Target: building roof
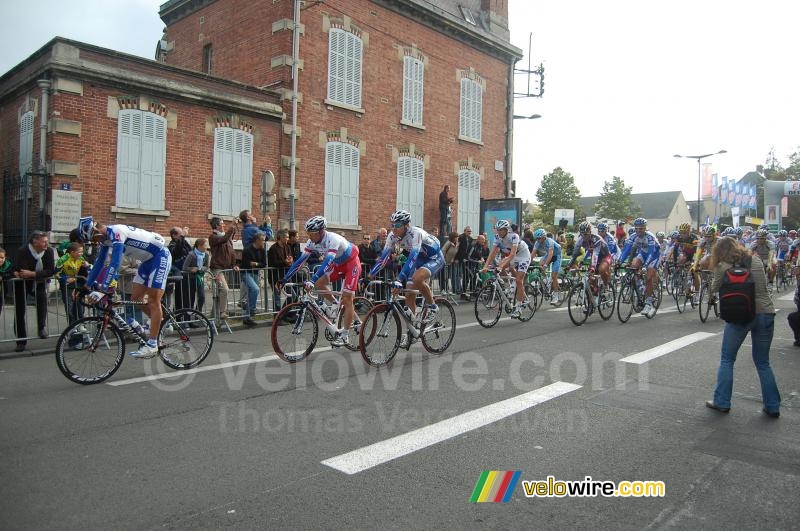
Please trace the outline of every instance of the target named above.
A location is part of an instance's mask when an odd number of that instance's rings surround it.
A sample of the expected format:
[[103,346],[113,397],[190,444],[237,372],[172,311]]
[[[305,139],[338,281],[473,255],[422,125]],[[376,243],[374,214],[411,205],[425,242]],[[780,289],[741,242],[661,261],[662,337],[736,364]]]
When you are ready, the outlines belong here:
[[[682,197],[682,191],[670,191],[663,192],[631,194],[632,202],[640,207],[642,216],[646,218],[661,219],[668,218],[674,207],[676,202]],[[594,196],[590,197],[580,197],[579,203],[584,212],[587,216],[595,216],[596,205],[600,196]]]

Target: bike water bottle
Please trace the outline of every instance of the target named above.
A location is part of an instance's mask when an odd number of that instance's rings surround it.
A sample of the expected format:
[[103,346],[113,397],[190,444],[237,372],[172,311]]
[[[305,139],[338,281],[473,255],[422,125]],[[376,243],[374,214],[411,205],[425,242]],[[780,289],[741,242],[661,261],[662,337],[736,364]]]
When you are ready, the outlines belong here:
[[140,335],[144,335],[144,329],[142,325],[137,321],[133,318],[132,317],[128,319],[128,324],[134,332],[135,332]]

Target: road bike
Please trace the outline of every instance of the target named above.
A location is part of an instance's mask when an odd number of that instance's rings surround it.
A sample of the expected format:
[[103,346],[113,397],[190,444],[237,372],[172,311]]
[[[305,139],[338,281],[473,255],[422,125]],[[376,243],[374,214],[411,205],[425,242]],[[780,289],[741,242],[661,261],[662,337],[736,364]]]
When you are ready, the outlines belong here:
[[[419,290],[401,289],[398,297],[390,289],[386,301],[373,307],[363,319],[363,327],[370,333],[362,332],[359,340],[360,352],[365,362],[370,366],[377,367],[385,366],[393,360],[401,346],[401,340],[406,336],[405,349],[409,349],[416,340],[420,339],[425,350],[434,354],[440,354],[446,350],[452,342],[455,334],[456,324],[455,312],[450,302],[440,297],[435,298],[435,302],[438,307],[438,312],[430,323],[426,323],[428,315],[429,306],[423,302],[415,316],[411,314],[410,310],[404,303],[404,295],[409,294],[419,295]],[[388,284],[388,281],[374,280],[369,283],[368,288],[372,285]],[[402,324],[406,327],[405,333]]]
[[[322,323],[326,341],[333,342],[337,332],[342,326],[344,315],[344,309],[341,303],[341,292],[322,290],[312,292],[306,291],[302,283],[287,283],[282,286],[282,291],[287,297],[296,301],[284,306],[274,317],[270,335],[273,348],[276,354],[283,360],[290,363],[295,363],[307,357],[315,348],[319,333],[319,323]],[[359,349],[359,336],[362,332],[363,316],[373,308],[373,302],[366,297],[356,296],[353,302],[356,312],[353,323],[348,332],[348,340],[344,345],[348,350],[355,351]],[[338,307],[336,315],[332,318],[327,315],[321,296],[332,295]]]
[[596,309],[603,320],[609,320],[614,313],[616,293],[614,283],[605,283],[601,276],[582,270],[573,281],[568,297],[568,311],[571,321],[577,326],[581,326]]
[[685,264],[683,265],[677,265],[671,276],[671,291],[679,313],[683,313],[687,302],[690,301],[691,306],[694,307],[693,288],[693,282],[692,277]]
[[699,293],[699,302],[698,306],[700,319],[704,324],[707,320],[712,308],[715,316],[719,316],[719,310],[716,296],[711,293],[712,271],[710,270],[700,270],[700,279],[701,285]]
[[[533,287],[533,294],[536,299],[536,309],[541,308],[543,302],[551,300],[552,294],[552,277],[538,262],[534,262],[530,267],[525,278],[525,283]],[[565,275],[563,270],[558,274],[559,294],[568,294],[571,286],[571,281],[569,276]],[[560,306],[566,300],[561,298],[556,306]]]
[[[62,374],[72,381],[84,385],[100,383],[114,374],[122,363],[125,353],[126,337],[131,338],[141,346],[149,339],[145,332],[135,330],[115,308],[122,306],[144,306],[145,302],[113,300],[110,292],[104,294],[100,301],[94,305],[98,315],[81,318],[69,325],[61,334],[56,344],[56,362]],[[158,355],[168,367],[178,370],[190,369],[197,366],[205,360],[213,346],[215,331],[209,320],[199,311],[192,309],[169,310],[163,298],[161,302],[163,317],[158,336]]]
[[792,278],[783,260],[777,262],[775,279],[774,282],[776,291],[787,290],[789,289]]
[[[617,315],[620,322],[624,323],[629,320],[633,312],[640,313],[644,308],[646,296],[645,297],[647,279],[643,277],[642,268],[635,268],[628,266],[618,277],[618,281],[619,285],[617,297]],[[653,306],[657,311],[660,306],[662,299],[662,290],[660,280],[656,273],[652,295],[653,299]]]
[[[492,274],[478,293],[474,305],[474,313],[479,324],[485,328],[491,328],[498,322],[503,311],[509,314],[513,313],[516,302],[516,283],[513,278],[503,275],[498,275],[492,269]],[[537,308],[535,288],[526,282],[523,287],[525,294],[525,299],[521,305],[518,319],[523,322],[529,321],[533,316]]]

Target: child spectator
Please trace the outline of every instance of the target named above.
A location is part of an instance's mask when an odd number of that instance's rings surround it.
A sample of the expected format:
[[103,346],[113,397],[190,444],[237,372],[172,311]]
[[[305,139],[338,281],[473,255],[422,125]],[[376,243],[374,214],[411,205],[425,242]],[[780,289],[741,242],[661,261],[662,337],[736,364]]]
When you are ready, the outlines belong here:
[[72,297],[72,291],[77,287],[81,286],[85,280],[77,278],[80,276],[85,278],[88,275],[90,268],[89,264],[83,256],[83,244],[78,242],[72,242],[66,247],[66,251],[64,255],[60,257],[56,263],[56,272],[60,283],[63,287],[62,291],[63,301],[70,325],[84,316],[82,303],[78,300]]

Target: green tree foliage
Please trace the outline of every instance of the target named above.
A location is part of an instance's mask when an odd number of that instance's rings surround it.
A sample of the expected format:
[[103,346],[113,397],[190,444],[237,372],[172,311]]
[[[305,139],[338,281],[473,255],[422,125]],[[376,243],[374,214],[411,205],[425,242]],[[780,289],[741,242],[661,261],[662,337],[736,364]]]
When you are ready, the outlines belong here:
[[623,179],[615,175],[611,181],[605,181],[603,189],[596,205],[596,214],[598,218],[603,218],[613,220],[627,219],[627,217],[639,215],[640,211],[639,206],[633,202],[631,197],[632,187],[625,186]]
[[541,184],[536,194],[540,209],[542,219],[548,224],[553,223],[555,209],[575,209],[575,222],[585,218],[578,202],[581,195],[571,174],[560,167],[556,167],[553,171],[543,177]]

